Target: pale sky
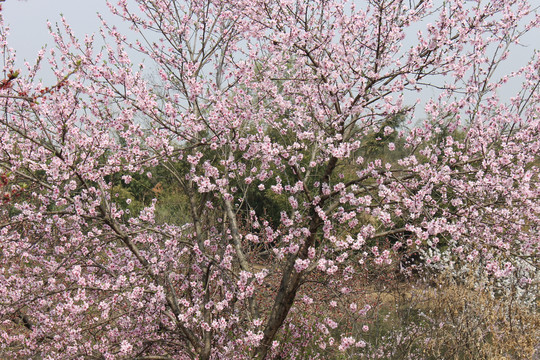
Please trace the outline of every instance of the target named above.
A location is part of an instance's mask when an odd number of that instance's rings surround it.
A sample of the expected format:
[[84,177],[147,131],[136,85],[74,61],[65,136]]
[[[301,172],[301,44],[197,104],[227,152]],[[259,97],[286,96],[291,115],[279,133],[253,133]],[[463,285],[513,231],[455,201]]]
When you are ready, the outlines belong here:
[[[17,50],[18,58],[22,59],[33,60],[40,49],[44,44],[54,44],[46,28],[47,19],[52,23],[60,22],[61,14],[65,16],[75,32],[80,38],[84,38],[84,34],[97,33],[100,23],[96,12],[108,15],[109,11],[104,0],[7,0],[2,4],[4,21],[10,28],[10,35],[8,39],[11,47]],[[105,17],[111,19],[111,16]]]

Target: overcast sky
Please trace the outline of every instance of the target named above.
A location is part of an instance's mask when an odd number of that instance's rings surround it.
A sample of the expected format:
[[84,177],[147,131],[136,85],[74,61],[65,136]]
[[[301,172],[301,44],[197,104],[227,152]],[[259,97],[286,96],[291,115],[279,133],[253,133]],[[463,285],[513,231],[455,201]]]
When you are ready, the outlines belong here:
[[11,47],[17,50],[18,59],[33,60],[41,47],[45,44],[53,45],[46,26],[47,20],[53,23],[60,21],[62,13],[66,18],[79,38],[84,38],[84,34],[96,33],[100,25],[97,13],[108,14],[108,9],[105,0],[7,0],[2,4],[4,21],[10,28],[10,35],[8,39]]
[[[106,5],[106,0],[7,0],[2,3],[4,21],[10,28],[10,35],[8,39],[10,46],[17,50],[17,66],[21,67],[25,59],[32,63],[41,47],[45,44],[53,46],[53,42],[46,27],[47,19],[53,23],[60,22],[61,14],[64,15],[78,37],[83,40],[85,34],[98,33],[100,22],[97,16],[98,12],[121,29],[127,27],[119,23],[118,19],[111,15]],[[500,71],[506,73],[515,70],[526,64],[531,57],[535,48],[540,50],[540,29],[535,29],[523,39],[524,47],[514,47],[508,61]],[[519,88],[519,81],[515,81],[500,92],[500,96],[507,99],[515,95]],[[48,79],[48,74],[42,73],[44,81],[54,81],[54,79]],[[424,99],[427,94],[423,94]],[[539,0],[530,0],[534,2]]]

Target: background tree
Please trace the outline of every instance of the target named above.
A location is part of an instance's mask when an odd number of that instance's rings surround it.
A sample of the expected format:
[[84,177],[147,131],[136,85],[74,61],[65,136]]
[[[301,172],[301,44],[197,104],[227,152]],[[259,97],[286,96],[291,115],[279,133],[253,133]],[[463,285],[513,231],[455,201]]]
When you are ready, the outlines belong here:
[[[356,357],[369,353],[361,332],[370,329],[365,318],[372,305],[365,295],[365,273],[390,266],[399,247],[427,253],[426,263],[453,264],[457,257],[495,278],[518,276],[523,289],[534,283],[538,268],[539,198],[537,158],[540,147],[538,74],[540,61],[536,52],[525,69],[500,77],[496,76],[510,49],[528,31],[537,31],[539,17],[528,0],[434,1],[373,0],[359,5],[344,1],[299,1],[133,0],[110,5],[110,9],[141,35],[134,42],[105,23],[102,33],[108,45],[96,50],[91,37],[79,42],[66,23],[51,31],[56,44],[47,61],[59,81],[49,88],[35,80],[43,60],[17,72],[11,52],[4,46],[6,80],[0,90],[0,164],[12,184],[27,187],[26,196],[1,209],[12,212],[0,230],[1,356],[58,359],[187,359],[330,357],[342,352]],[[406,132],[398,123],[414,116],[414,108],[404,102],[404,94],[429,88],[439,89],[424,108],[430,119]],[[129,58],[130,51],[139,51],[156,69],[161,81],[151,84]],[[506,102],[498,98],[497,90],[513,77],[523,79],[522,92]],[[157,216],[165,191],[179,194],[178,215]],[[404,233],[403,242],[384,247],[385,241]],[[415,23],[423,28],[416,35],[411,30]],[[444,238],[446,253],[437,245]]]

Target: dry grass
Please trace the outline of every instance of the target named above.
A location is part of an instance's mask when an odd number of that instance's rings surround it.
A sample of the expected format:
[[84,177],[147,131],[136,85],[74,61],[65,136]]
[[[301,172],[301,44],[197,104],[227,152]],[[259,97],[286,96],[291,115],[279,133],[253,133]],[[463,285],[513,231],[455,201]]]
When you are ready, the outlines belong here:
[[517,303],[512,296],[494,297],[488,289],[479,289],[467,282],[459,284],[447,277],[438,278],[437,286],[414,292],[413,296],[417,296],[423,300],[420,309],[425,319],[426,331],[423,335],[425,351],[431,358],[446,359],[532,359],[540,338],[540,314],[535,309],[531,309]]

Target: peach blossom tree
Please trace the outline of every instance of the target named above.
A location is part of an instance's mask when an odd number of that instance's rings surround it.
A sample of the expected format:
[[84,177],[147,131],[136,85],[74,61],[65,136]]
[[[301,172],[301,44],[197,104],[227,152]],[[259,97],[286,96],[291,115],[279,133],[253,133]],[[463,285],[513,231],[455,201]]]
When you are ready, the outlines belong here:
[[[56,47],[41,52],[36,62],[19,68],[1,30],[4,78],[0,86],[0,169],[3,191],[19,193],[0,205],[0,358],[39,359],[223,359],[331,358],[341,352],[357,359],[370,350],[362,334],[370,325],[364,320],[372,308],[362,289],[367,273],[396,266],[401,253],[419,252],[425,265],[443,267],[456,261],[478,265],[487,276],[503,279],[517,276],[520,287],[532,286],[537,282],[540,224],[538,164],[540,148],[540,56],[532,51],[527,66],[510,72],[506,58],[527,32],[538,32],[540,18],[531,0],[372,0],[364,2],[341,0],[292,1],[288,0],[120,0],[108,7],[137,34],[128,36],[104,21],[100,33],[107,45],[100,47],[92,36],[77,40],[67,22],[49,28]],[[157,196],[135,212],[116,189],[143,178],[157,185],[157,169],[165,170],[186,199],[189,222],[156,221]],[[262,209],[269,198],[279,205],[279,217],[272,221]],[[51,69],[57,80],[47,84],[37,80],[43,68]],[[523,83],[509,98],[500,96],[508,84]],[[367,148],[379,142],[381,151],[368,156]],[[133,60],[144,58],[144,67]]]

